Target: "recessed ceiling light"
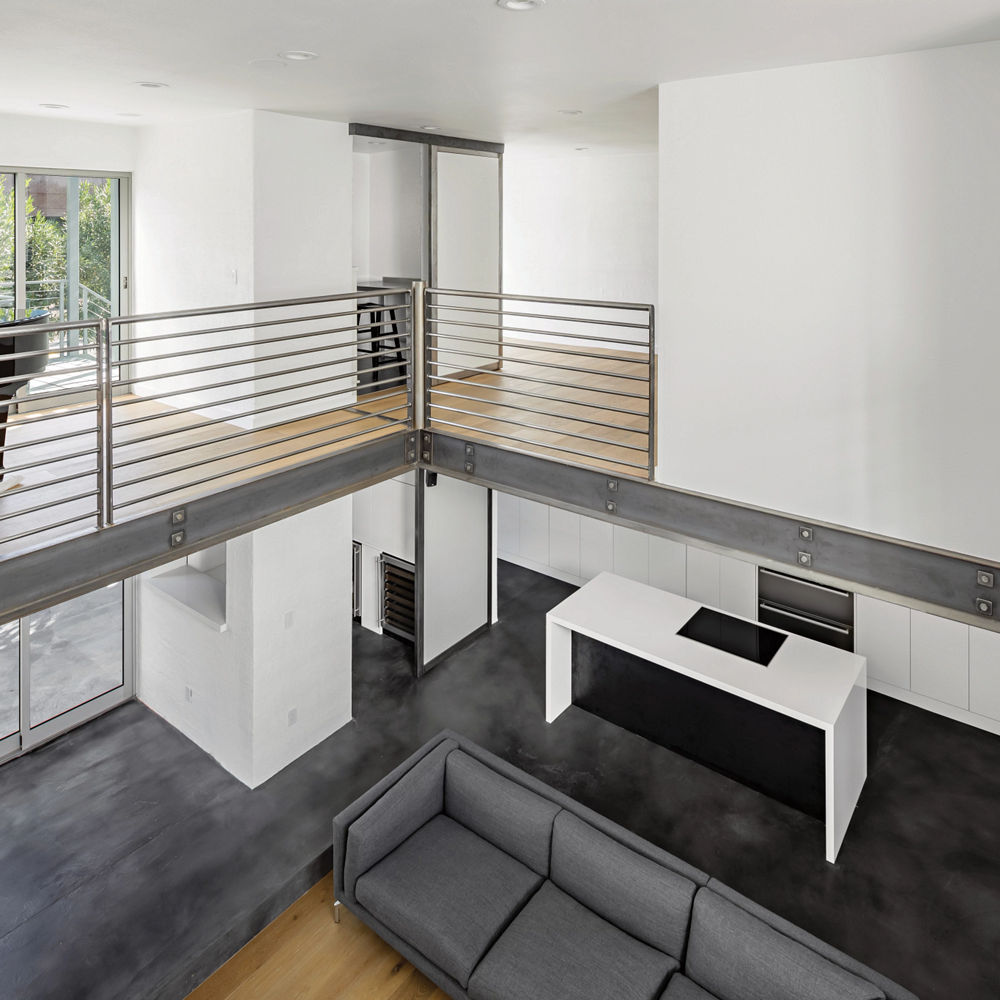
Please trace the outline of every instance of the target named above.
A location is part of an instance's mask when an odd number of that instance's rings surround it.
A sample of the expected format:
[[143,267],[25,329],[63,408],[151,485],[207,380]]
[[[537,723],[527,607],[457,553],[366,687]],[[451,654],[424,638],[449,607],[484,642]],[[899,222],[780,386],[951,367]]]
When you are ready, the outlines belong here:
[[572,109],[559,109],[559,114],[566,116],[574,117],[583,116],[583,110]]
[[137,81],[137,85],[143,88],[150,89],[164,89],[170,87],[166,83],[154,81]]
[[68,109],[68,105],[57,103],[41,103],[39,107],[51,110],[59,110]]
[[514,11],[525,11],[534,9],[543,5],[546,0],[496,0],[498,6],[504,9]]
[[284,60],[296,62],[301,61],[310,61],[318,58],[318,54],[314,52],[306,50],[287,50],[279,53],[279,57]]
[[587,151],[591,148],[586,146],[585,146],[581,146],[579,147],[575,147],[576,152],[577,151]]
[[427,125],[420,127],[425,131],[439,131],[441,128],[441,126],[433,125]]

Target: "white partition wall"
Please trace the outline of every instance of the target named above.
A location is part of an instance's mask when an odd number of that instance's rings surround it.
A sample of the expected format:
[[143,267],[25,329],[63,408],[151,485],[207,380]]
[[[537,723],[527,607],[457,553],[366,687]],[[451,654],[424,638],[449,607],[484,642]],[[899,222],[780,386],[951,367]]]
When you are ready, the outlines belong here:
[[[500,292],[501,245],[500,160],[496,155],[435,147],[432,152],[432,210],[431,214],[432,256],[431,284],[437,288]],[[468,345],[469,353],[431,354],[431,360],[442,363],[434,374],[494,367],[500,362],[499,332],[478,326],[448,325],[442,330],[452,335],[467,337],[478,342]],[[465,318],[480,324],[497,323],[486,314],[463,314],[450,309],[440,314],[440,319],[453,321]],[[471,300],[448,300],[451,306],[466,304],[480,308],[490,308],[488,301]],[[448,350],[461,345],[451,342]]]
[[423,594],[423,632],[421,668],[488,623],[490,585],[489,544],[492,531],[489,514],[489,494],[488,489],[439,475],[435,485],[417,484],[422,496],[423,518],[423,537],[418,542],[418,571]]

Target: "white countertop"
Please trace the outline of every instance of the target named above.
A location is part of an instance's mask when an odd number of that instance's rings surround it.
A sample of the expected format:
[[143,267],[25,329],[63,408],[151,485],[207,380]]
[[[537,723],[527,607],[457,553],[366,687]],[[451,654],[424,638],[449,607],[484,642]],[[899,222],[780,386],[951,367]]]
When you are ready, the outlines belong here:
[[547,620],[777,711],[825,729],[834,726],[855,684],[866,682],[866,658],[790,633],[768,667],[675,634],[703,604],[609,573],[602,573],[547,613]]

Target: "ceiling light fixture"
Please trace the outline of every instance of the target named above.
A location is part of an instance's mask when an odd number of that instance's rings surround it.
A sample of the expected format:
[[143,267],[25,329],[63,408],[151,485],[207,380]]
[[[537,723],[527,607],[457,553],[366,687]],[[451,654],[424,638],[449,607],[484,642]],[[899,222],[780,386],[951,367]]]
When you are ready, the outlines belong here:
[[575,147],[576,152],[577,151],[587,151],[591,148],[586,146],[585,146],[581,146],[579,147]]
[[312,51],[306,50],[288,50],[279,53],[279,58],[288,61],[297,62],[310,61],[318,58],[318,54]]
[[440,130],[442,126],[432,125],[425,125],[420,127],[422,130],[431,132]]
[[68,105],[57,103],[42,103],[38,106],[45,109],[54,110],[61,110],[68,109]]
[[170,86],[166,83],[154,81],[137,81],[136,85],[146,89],[165,89]]
[[574,117],[578,117],[583,115],[583,111],[575,109],[561,109],[558,113],[565,116]]
[[542,6],[546,0],[496,0],[497,6],[503,9],[513,11],[528,11]]

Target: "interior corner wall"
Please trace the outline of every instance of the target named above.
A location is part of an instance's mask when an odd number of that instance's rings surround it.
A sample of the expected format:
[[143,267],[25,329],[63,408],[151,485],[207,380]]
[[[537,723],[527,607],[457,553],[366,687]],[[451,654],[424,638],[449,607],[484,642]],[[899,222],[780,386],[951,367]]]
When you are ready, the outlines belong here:
[[1000,42],[664,84],[660,86],[659,257],[659,480],[677,486],[990,559],[1000,559],[1000,524],[992,511],[1000,483],[992,407],[1000,364],[996,319],[1000,312],[1000,186],[996,181],[1000,164]]
[[370,191],[369,266],[371,273],[360,277],[395,277],[418,278],[423,275],[423,249],[425,236],[424,145],[417,143],[401,143],[396,147],[368,155]]
[[504,290],[516,294],[637,302],[655,302],[657,293],[657,152],[620,153],[544,151],[507,144],[503,159],[503,258]]
[[0,135],[2,139],[0,150],[0,164],[6,167],[115,172],[124,173],[135,169],[140,130],[135,127],[72,120],[51,116],[0,114]]

